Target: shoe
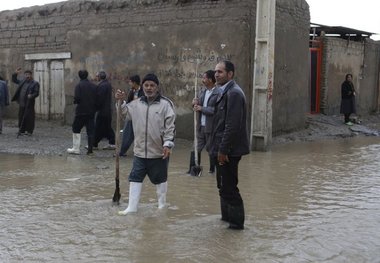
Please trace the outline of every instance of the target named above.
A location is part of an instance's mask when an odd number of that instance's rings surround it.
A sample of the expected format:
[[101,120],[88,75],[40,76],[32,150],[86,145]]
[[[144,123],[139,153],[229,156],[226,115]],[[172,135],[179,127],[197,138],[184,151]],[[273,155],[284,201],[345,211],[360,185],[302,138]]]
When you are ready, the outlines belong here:
[[110,144],[104,147],[103,146],[103,150],[115,150],[116,149],[115,145]]
[[215,172],[213,170],[209,170],[208,172],[209,174],[213,174]]
[[354,124],[350,121],[345,123],[345,124],[349,126],[352,126]]
[[[99,149],[98,146],[93,146],[93,150],[98,150]],[[85,149],[88,149],[88,145],[87,146],[86,144]]]

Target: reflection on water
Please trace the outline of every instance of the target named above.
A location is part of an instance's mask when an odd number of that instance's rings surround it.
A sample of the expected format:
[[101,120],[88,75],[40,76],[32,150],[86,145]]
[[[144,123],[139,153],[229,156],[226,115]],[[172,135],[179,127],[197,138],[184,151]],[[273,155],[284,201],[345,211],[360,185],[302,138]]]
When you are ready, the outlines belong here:
[[161,211],[156,210],[155,188],[146,180],[144,184],[141,203],[137,214],[124,217],[117,216],[117,211],[127,206],[127,174],[130,169],[131,159],[121,159],[122,207],[111,206],[111,200],[114,189],[114,160],[83,156],[49,157],[39,157],[20,155],[0,155],[0,237],[0,262],[258,262],[380,262],[380,195],[380,179],[379,175],[380,145],[377,138],[357,138],[357,139],[279,146],[266,153],[253,152],[241,160],[239,185],[246,205],[246,229],[242,231],[226,230],[227,225],[219,220],[219,202],[214,176],[207,174],[199,178],[183,175],[187,169],[189,150],[180,147],[176,148],[170,162],[168,209]]

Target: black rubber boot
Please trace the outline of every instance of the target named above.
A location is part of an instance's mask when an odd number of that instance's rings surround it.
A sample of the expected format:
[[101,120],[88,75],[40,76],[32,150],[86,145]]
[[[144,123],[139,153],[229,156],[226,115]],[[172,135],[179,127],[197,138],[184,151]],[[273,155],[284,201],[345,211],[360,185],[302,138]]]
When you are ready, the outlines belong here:
[[93,141],[94,141],[93,137],[88,137],[88,142],[87,155],[89,155],[93,153]]
[[222,197],[220,197],[221,213],[221,220],[227,222],[229,222],[228,205],[227,204]]
[[244,207],[243,203],[240,205],[235,206],[229,205],[228,204],[228,208],[229,224],[230,222],[229,228],[232,229],[236,230],[240,230],[244,229],[244,224],[245,216]]
[[191,170],[192,167],[195,166],[195,155],[194,151],[191,151],[190,160],[189,167],[189,171],[188,169],[187,174],[190,174]]
[[209,156],[209,162],[210,164],[209,173],[214,173],[215,171],[215,164],[216,166],[215,162],[215,158],[210,155]]

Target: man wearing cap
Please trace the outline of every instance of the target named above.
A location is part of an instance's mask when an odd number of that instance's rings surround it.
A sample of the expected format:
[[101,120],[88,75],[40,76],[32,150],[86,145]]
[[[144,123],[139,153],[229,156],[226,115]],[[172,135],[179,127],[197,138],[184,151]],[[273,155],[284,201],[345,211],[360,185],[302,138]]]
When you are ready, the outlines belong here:
[[[167,98],[163,96],[159,93],[159,81],[156,75],[152,74],[147,74],[143,79],[142,84],[143,90],[145,95],[128,103],[123,102],[122,109],[123,114],[126,114],[126,118],[132,121],[133,129],[135,137],[134,142],[134,156],[132,170],[129,176],[130,187],[129,188],[129,200],[128,207],[123,211],[119,211],[119,215],[125,215],[131,212],[136,212],[140,198],[143,180],[147,174],[152,183],[156,185],[156,190],[158,201],[158,208],[161,209],[165,207],[166,203],[168,163],[171,150],[174,145],[175,127],[175,112],[173,103]],[[118,89],[115,96],[116,100],[125,99],[126,94]]]

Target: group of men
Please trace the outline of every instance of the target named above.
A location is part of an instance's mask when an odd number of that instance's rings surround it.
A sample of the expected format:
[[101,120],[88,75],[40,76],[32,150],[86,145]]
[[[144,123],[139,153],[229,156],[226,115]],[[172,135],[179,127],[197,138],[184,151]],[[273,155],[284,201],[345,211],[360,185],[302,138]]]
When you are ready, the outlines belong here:
[[[202,81],[205,86],[199,97],[193,100],[193,110],[200,114],[197,127],[198,133],[198,143],[197,148],[199,153],[206,147],[210,157],[210,173],[216,171],[217,186],[219,190],[221,213],[221,220],[228,222],[231,229],[244,229],[245,214],[243,201],[238,188],[238,165],[242,156],[249,153],[247,125],[247,106],[245,94],[234,80],[235,69],[234,64],[229,61],[222,61],[217,64],[214,70],[206,71],[203,75]],[[156,187],[157,196],[159,209],[165,207],[166,201],[168,168],[169,156],[174,145],[175,121],[175,114],[173,103],[167,98],[161,95],[159,91],[159,79],[153,74],[149,74],[144,77],[142,84],[144,95],[134,100],[124,101],[122,106],[123,112],[131,122],[134,133],[134,155],[132,169],[129,176],[129,206],[118,214],[123,215],[137,211],[141,193],[143,181],[146,175]],[[125,100],[127,96],[123,91],[118,89],[114,97],[118,100]]]
[[[198,136],[198,143],[197,148],[199,155],[204,148],[208,151],[210,163],[209,173],[216,173],[217,186],[219,190],[221,213],[221,220],[228,222],[231,229],[244,229],[244,223],[245,215],[243,201],[238,188],[238,165],[242,156],[249,153],[247,125],[247,106],[245,94],[234,80],[235,70],[234,64],[229,61],[221,61],[216,65],[215,70],[209,70],[204,73],[202,79],[205,88],[193,102],[193,110],[199,114],[197,126]],[[137,74],[130,78],[131,89],[128,94],[121,90],[116,91],[115,98],[121,105],[122,114],[126,115],[126,121],[123,130],[123,144],[118,155],[123,156],[133,141],[134,143],[132,168],[129,177],[129,198],[128,207],[118,214],[123,215],[137,211],[141,193],[143,181],[146,175],[156,187],[159,210],[166,206],[166,200],[169,157],[174,146],[175,128],[175,109],[172,101],[160,93],[159,80],[155,74],[146,74],[140,84],[140,78]],[[110,146],[114,145],[115,139],[115,134],[111,127],[112,117],[112,88],[104,71],[98,72],[97,77],[99,81],[97,85],[88,80],[88,73],[85,69],[78,72],[80,80],[75,89],[74,101],[76,105],[74,121],[72,125],[73,137],[73,147],[68,149],[67,153],[80,154],[81,130],[85,125],[88,139],[87,153],[91,154],[102,138],[108,138]],[[34,98],[38,96],[39,84],[31,79],[31,72],[25,72],[26,79],[22,82],[17,81],[17,71],[11,79],[20,85],[13,99],[19,101],[19,127],[22,132],[32,133],[34,126]],[[0,98],[0,109],[8,103]],[[33,113],[33,118],[29,115],[24,113]],[[0,87],[4,84],[0,80]]]
[[83,127],[86,127],[87,139],[87,154],[92,154],[94,149],[98,149],[99,142],[104,138],[108,139],[109,144],[102,149],[115,149],[115,133],[112,127],[112,87],[108,80],[105,72],[101,71],[96,74],[97,85],[94,83],[88,80],[88,74],[87,70],[81,70],[77,73],[81,81],[76,85],[74,93],[74,103],[76,105],[74,120],[72,125],[73,139],[73,147],[68,149],[67,152],[71,154],[80,154],[81,136],[81,131]]

